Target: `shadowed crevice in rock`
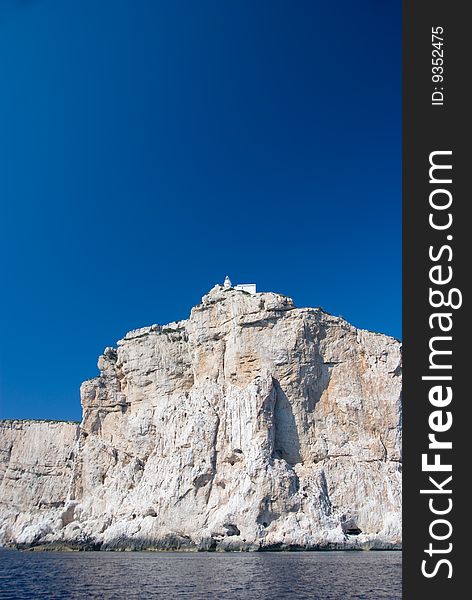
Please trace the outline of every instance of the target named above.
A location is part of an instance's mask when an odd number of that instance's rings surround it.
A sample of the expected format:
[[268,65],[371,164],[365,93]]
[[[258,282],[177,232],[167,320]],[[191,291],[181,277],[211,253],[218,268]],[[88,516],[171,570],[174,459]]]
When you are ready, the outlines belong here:
[[326,363],[320,362],[321,358],[318,356],[318,360],[314,362],[314,366],[307,368],[303,366],[300,370],[300,378],[303,378],[306,382],[304,390],[304,401],[305,415],[308,417],[315,409],[323,394],[328,387],[330,380],[332,370],[336,363]]
[[206,474],[202,474],[194,478],[193,483],[194,487],[198,489],[207,485],[212,479],[213,475],[208,473]]
[[270,496],[266,496],[261,500],[259,509],[259,514],[256,520],[256,522],[264,528],[267,528],[272,522],[276,520],[281,516],[280,513],[275,510],[274,511],[272,498]]
[[230,523],[226,523],[225,522],[224,527],[226,530],[226,536],[239,536],[241,532],[237,526],[237,525]]
[[274,379],[274,385],[276,396],[274,410],[274,454],[275,458],[280,458],[292,465],[302,462],[300,451],[300,442],[297,425],[291,404],[287,396],[280,386],[279,382]]
[[342,530],[345,535],[356,536],[360,535],[362,532],[358,525],[358,521],[357,517],[349,517],[344,514],[341,518],[341,526]]
[[319,496],[319,500],[320,504],[323,508],[325,514],[329,517],[332,513],[332,504],[330,499],[328,485],[324,471],[321,471],[319,479],[320,491]]

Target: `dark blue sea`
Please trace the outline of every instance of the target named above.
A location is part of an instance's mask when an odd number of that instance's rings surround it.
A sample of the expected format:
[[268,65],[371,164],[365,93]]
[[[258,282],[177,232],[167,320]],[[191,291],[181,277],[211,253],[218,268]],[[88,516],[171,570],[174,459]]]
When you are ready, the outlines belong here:
[[304,552],[282,553],[182,553],[118,552],[24,552],[0,549],[0,598],[12,600],[31,599],[164,599],[285,600],[289,599],[332,600],[401,600],[401,552]]

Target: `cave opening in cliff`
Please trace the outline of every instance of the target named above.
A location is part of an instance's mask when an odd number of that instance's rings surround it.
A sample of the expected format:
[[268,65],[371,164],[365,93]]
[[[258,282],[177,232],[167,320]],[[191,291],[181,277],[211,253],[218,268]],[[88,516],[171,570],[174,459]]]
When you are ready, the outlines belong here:
[[345,531],[346,535],[351,535],[356,536],[362,533],[362,530],[358,528],[350,528]]

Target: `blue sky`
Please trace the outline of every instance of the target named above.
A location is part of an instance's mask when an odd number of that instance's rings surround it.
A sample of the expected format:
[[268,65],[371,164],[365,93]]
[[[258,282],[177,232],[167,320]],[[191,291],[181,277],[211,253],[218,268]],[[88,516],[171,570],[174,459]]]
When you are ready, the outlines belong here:
[[229,273],[234,282],[257,282],[260,291],[276,291],[292,296],[298,306],[321,306],[363,328],[401,336],[401,3],[397,1],[318,2],[307,0],[170,1],[94,0],[2,0],[0,7],[0,179],[1,327],[0,418],[80,419],[79,382],[97,374],[96,361],[105,346],[112,345],[132,328],[184,318],[207,290]]

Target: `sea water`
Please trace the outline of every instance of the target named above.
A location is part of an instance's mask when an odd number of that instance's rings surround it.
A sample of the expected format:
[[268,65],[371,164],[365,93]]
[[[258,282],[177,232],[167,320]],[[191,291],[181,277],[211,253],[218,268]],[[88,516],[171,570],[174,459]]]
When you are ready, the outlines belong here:
[[289,599],[332,600],[401,600],[401,552],[356,551],[338,552],[214,553],[144,552],[44,552],[0,550],[0,599],[18,600],[25,599],[167,599],[282,600]]

